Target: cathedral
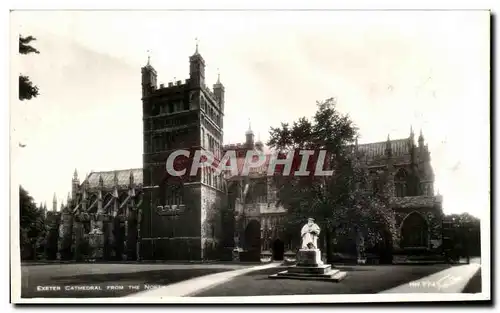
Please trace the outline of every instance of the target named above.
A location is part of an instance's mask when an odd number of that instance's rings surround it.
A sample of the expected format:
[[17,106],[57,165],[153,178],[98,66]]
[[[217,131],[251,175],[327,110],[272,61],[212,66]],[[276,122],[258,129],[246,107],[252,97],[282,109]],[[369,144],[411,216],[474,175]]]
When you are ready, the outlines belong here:
[[[219,78],[211,89],[205,84],[205,62],[197,48],[189,60],[189,78],[183,81],[170,82],[167,86],[157,83],[157,73],[149,61],[142,69],[143,168],[101,172],[92,172],[81,180],[75,170],[67,205],[58,213],[59,241],[59,254],[61,259],[150,260],[211,260],[227,258],[246,260],[262,259],[261,255],[269,255],[271,259],[282,260],[285,253],[297,249],[283,234],[283,223],[286,218],[286,209],[277,205],[276,191],[271,180],[264,172],[252,171],[248,177],[231,177],[217,174],[206,168],[201,169],[196,176],[168,177],[165,168],[166,160],[173,151],[180,149],[195,151],[201,149],[212,152],[219,160],[225,151],[234,150],[241,161],[247,151],[254,150],[264,154],[262,142],[254,140],[254,132],[249,128],[245,135],[245,141],[239,144],[223,145],[224,87]],[[391,176],[391,206],[395,212],[399,234],[392,244],[397,249],[410,249],[438,250],[441,245],[442,198],[434,193],[434,177],[429,150],[421,132],[416,141],[412,129],[408,138],[355,145],[362,164],[374,178],[380,170],[385,171]],[[373,179],[374,184],[365,188],[375,192],[380,188]]]

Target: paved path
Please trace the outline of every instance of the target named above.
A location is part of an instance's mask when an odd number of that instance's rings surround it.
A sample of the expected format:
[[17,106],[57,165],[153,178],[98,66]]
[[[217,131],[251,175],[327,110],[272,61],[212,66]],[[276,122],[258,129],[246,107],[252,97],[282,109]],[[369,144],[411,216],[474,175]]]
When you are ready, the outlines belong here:
[[471,264],[454,266],[439,272],[411,282],[407,283],[401,285],[382,292],[383,293],[399,293],[397,294],[408,293],[462,293],[473,276],[480,270],[481,266],[478,260],[471,260]]
[[200,292],[207,289],[226,282],[238,276],[246,274],[251,272],[280,266],[282,263],[276,262],[260,266],[256,266],[249,268],[240,269],[214,274],[202,276],[166,286],[152,290],[139,292],[129,296],[130,297],[155,297],[159,298],[164,297],[176,297],[191,296],[192,294]]

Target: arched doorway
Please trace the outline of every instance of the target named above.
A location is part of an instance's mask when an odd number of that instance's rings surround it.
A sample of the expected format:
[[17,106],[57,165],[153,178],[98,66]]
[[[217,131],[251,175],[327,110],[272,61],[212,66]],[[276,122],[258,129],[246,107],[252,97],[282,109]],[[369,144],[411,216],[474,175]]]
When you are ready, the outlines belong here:
[[284,242],[278,238],[275,240],[274,241],[272,246],[273,260],[278,261],[282,261],[284,257]]
[[401,248],[428,248],[428,225],[427,221],[420,213],[416,212],[411,212],[403,221],[401,227]]
[[256,261],[256,262],[260,261],[261,245],[261,226],[259,222],[255,220],[251,220],[247,225],[245,229],[245,238],[244,245],[247,252],[247,256],[249,261]]

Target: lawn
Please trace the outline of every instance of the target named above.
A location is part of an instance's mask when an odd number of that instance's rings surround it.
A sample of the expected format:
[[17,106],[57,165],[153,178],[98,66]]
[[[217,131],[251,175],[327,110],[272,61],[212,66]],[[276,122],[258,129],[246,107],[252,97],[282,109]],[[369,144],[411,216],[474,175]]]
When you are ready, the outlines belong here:
[[[101,273],[81,275],[71,275],[44,277],[33,275],[23,278],[21,297],[26,298],[34,298],[39,297],[52,298],[84,298],[107,297],[116,297],[125,296],[136,292],[145,290],[146,285],[150,285],[163,286],[201,276],[232,270],[232,268],[222,268],[168,269],[131,272],[113,273]],[[63,286],[86,286],[100,286],[101,290],[71,291],[65,291]],[[62,287],[63,291],[37,291],[37,286],[58,286]],[[112,289],[114,287],[124,287],[122,290]],[[128,286],[139,286],[139,290],[132,288]]]
[[276,273],[280,271],[286,270],[286,267],[281,267],[252,272],[242,276],[237,277],[230,281],[199,293],[195,295],[200,297],[215,296],[248,296],[281,295],[322,294],[348,294],[377,293],[432,274],[443,270],[451,266],[447,264],[435,264],[431,265],[385,265],[363,266],[334,266],[337,268],[348,273],[347,277],[342,281],[338,283],[321,281],[312,281],[281,279],[269,279],[268,275]]

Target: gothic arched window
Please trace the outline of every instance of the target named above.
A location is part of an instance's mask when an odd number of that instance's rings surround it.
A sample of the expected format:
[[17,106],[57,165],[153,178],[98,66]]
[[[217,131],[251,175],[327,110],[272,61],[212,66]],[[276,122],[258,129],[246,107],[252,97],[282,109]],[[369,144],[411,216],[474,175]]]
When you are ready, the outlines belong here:
[[408,188],[408,182],[407,184],[408,177],[407,172],[403,169],[399,169],[396,174],[394,179],[395,181],[395,189],[396,197],[403,197],[407,196]]

